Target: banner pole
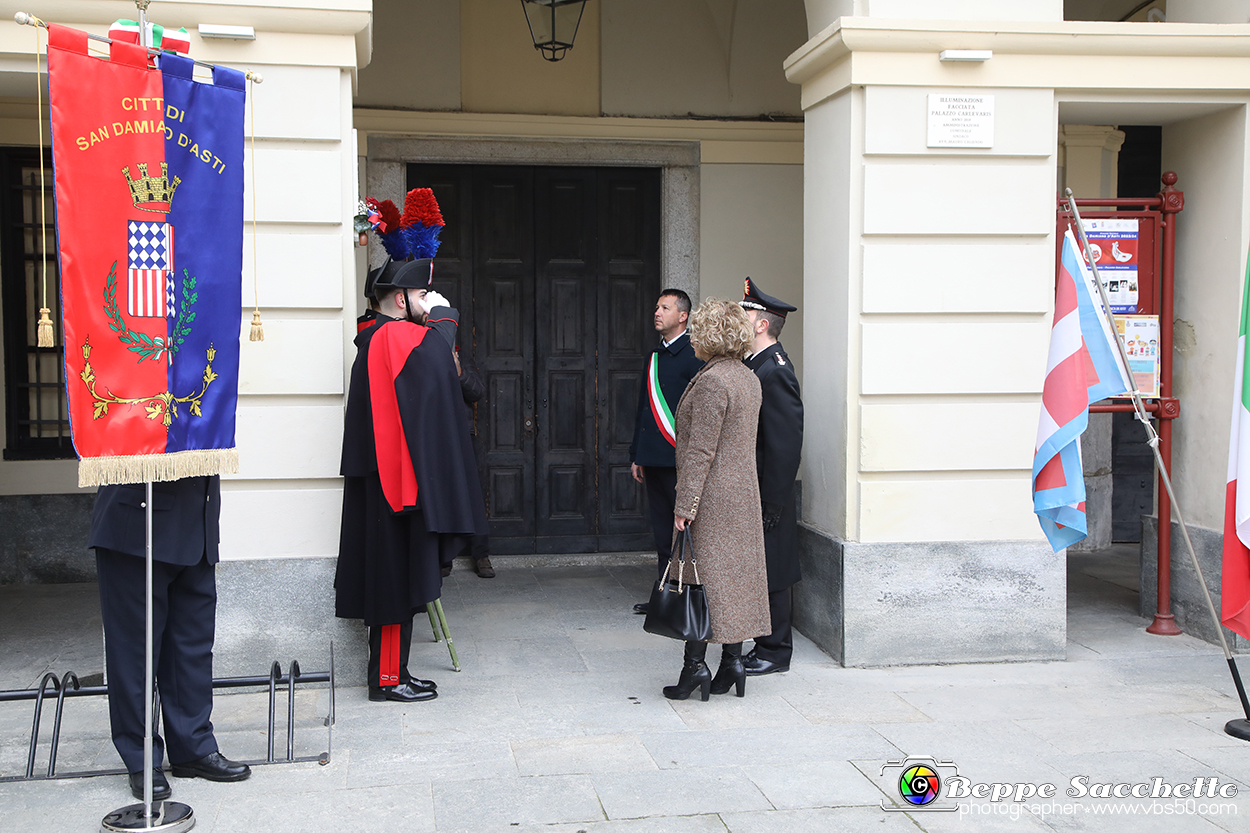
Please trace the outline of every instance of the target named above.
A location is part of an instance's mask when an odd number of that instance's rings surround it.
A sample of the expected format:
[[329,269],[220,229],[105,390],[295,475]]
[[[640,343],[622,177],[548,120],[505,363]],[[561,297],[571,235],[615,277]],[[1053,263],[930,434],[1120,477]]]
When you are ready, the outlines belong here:
[[[1229,721],[1225,727],[1226,734],[1250,741],[1250,705],[1236,664],[1223,631],[1223,627],[1200,565],[1178,502],[1175,495],[1170,477],[1159,450],[1159,438],[1145,409],[1141,394],[1129,369],[1127,349],[1122,336],[1112,322],[1112,329],[1128,380],[1136,417],[1144,426],[1148,436],[1147,443],[1151,448],[1163,482],[1177,519],[1196,575],[1200,584],[1207,607],[1215,624],[1220,646],[1230,669],[1246,718]],[[1088,262],[1106,314],[1111,316],[1111,306],[1107,292],[1098,273],[1096,262],[1087,239],[1072,190],[1067,188],[1065,193]],[[1159,529],[1158,535],[1170,534],[1170,530]]]
[[[153,705],[154,691],[153,632],[153,480],[147,479],[145,486],[145,660],[144,693],[143,798],[141,817],[127,813],[128,807],[106,817],[101,827],[102,833],[114,833],[118,831],[132,831],[174,833],[190,830],[195,824],[192,810],[188,805],[170,801],[163,801],[159,817],[154,821],[152,811],[153,793],[153,760]],[[135,0],[139,14],[140,46],[146,49],[151,46],[148,36],[146,13],[150,0]]]
[[[152,735],[154,672],[152,659],[153,653],[153,488],[150,478],[146,484],[145,515],[145,580],[146,584],[145,601],[145,667],[144,712],[145,724],[144,747],[144,798],[144,816],[150,826],[153,791],[153,747]],[[146,49],[149,45],[147,30],[146,10],[151,0],[137,0],[140,46]]]

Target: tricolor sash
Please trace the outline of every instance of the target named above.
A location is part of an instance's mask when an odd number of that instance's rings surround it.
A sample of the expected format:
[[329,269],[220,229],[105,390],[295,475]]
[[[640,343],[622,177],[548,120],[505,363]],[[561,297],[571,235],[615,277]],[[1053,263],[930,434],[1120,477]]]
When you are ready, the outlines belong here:
[[50,26],[48,54],[52,136],[69,416],[82,486],[173,479],[238,471],[235,432],[241,303],[244,75],[216,67],[211,85],[192,80],[192,60],[164,53],[157,70],[144,48],[114,40],[108,61],[88,55],[86,33],[62,26]]
[[671,411],[663,395],[659,381],[658,368],[659,350],[652,353],[650,362],[647,382],[649,402],[653,416],[661,434],[669,444],[675,447],[676,443],[675,430],[675,422]]

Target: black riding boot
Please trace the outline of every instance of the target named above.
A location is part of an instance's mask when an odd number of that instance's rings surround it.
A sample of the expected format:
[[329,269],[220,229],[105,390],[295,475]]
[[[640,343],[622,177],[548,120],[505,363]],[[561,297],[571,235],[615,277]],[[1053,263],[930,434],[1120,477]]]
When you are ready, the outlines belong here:
[[722,654],[719,669],[711,683],[710,690],[712,694],[723,694],[728,692],[730,688],[736,685],[736,695],[743,698],[745,694],[745,669],[742,662],[742,642],[722,645]]
[[712,675],[704,661],[707,648],[707,642],[685,642],[684,661],[678,683],[673,686],[664,686],[663,693],[666,698],[674,700],[686,700],[696,688],[701,689],[701,699],[706,702],[709,698]]

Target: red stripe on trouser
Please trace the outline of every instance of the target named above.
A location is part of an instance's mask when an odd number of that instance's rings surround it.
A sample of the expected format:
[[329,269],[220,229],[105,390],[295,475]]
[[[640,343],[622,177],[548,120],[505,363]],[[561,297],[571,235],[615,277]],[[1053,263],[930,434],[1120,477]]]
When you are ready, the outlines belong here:
[[382,626],[379,660],[379,686],[392,686],[399,684],[400,632],[401,625],[396,624]]

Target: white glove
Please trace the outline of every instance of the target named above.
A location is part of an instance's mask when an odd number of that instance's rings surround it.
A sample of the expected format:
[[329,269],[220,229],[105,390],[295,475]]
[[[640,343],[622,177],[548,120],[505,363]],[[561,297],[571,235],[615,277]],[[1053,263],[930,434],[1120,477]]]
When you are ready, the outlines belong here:
[[446,298],[436,291],[431,290],[426,293],[424,297],[418,300],[420,307],[428,314],[435,307],[443,306],[446,307],[451,307],[450,303]]

